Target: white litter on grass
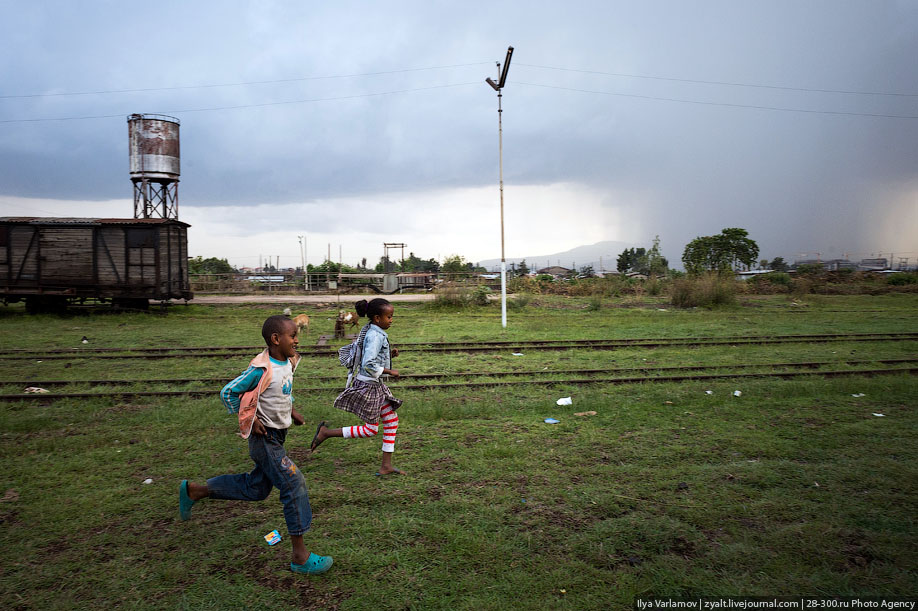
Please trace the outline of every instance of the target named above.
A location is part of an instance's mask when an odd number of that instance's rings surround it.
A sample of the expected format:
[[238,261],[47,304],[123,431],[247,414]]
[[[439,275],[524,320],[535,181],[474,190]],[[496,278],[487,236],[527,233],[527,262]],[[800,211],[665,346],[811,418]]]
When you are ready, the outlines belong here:
[[148,478],[143,481],[143,484],[151,484],[153,483],[153,479],[152,478]]
[[740,397],[742,394],[743,393],[739,390],[735,390],[733,393],[733,396],[738,397]]
[[555,424],[560,422],[559,420],[552,418],[547,418],[543,421],[546,423],[551,424]]
[[714,394],[713,393],[713,391],[711,390],[705,390],[705,394],[710,395]]
[[853,397],[858,398],[866,396],[864,393],[856,393],[851,395]]
[[512,353],[513,356],[524,356],[524,354],[522,353]]
[[885,417],[885,414],[879,413],[873,413],[874,416],[879,417]]
[[24,389],[24,393],[29,394],[38,394],[48,393],[51,392],[43,388],[37,387],[28,387]]
[[564,397],[557,400],[556,404],[560,406],[568,405],[572,405],[572,398],[570,397]]

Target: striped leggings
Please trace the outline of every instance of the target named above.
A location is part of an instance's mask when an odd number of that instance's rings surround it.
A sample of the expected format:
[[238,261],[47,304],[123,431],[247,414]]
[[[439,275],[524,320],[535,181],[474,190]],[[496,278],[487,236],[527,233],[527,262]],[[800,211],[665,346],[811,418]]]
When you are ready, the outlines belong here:
[[[382,452],[394,452],[395,439],[398,427],[398,418],[397,414],[388,403],[382,407],[380,414],[380,421],[383,427],[383,437]],[[342,427],[343,438],[365,438],[377,435],[379,426],[378,424],[366,423],[358,426]]]

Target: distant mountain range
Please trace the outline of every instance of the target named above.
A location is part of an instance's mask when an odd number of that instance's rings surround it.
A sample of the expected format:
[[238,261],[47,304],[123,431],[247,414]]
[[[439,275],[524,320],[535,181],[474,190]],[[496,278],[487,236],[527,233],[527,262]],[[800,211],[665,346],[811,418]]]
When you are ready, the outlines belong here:
[[[506,258],[508,269],[523,260],[532,271],[551,266],[558,266],[578,270],[587,265],[591,265],[596,272],[602,269],[609,271],[615,271],[617,258],[624,249],[641,247],[640,245],[617,241],[604,241],[589,245],[579,246],[566,251],[549,254],[532,255],[523,257]],[[479,260],[478,264],[490,271],[500,271],[500,259]]]

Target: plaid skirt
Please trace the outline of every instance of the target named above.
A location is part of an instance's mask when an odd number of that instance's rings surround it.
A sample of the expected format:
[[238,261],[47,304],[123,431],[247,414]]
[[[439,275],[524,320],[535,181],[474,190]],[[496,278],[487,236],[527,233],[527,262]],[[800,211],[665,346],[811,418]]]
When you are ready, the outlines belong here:
[[366,423],[378,423],[381,408],[388,403],[395,411],[403,402],[393,397],[388,387],[380,381],[371,382],[355,379],[351,386],[338,395],[334,402],[336,408],[353,413]]

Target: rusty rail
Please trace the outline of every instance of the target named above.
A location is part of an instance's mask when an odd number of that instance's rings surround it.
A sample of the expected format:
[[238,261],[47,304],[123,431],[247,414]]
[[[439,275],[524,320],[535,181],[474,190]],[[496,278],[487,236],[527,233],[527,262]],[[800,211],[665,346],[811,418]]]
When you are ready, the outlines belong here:
[[[736,372],[709,374],[704,373],[679,375],[615,377],[576,379],[542,379],[499,381],[442,383],[440,384],[392,384],[399,390],[427,390],[482,387],[535,385],[631,384],[638,383],[700,381],[730,379],[759,378],[779,378],[786,379],[811,376],[833,377],[863,375],[912,374],[918,373],[918,366],[882,369],[820,370],[740,373]],[[0,394],[0,401],[26,400],[47,402],[62,399],[160,397],[195,396],[211,396],[216,392],[215,388],[204,390],[150,391],[120,391],[93,393],[87,392],[59,394]],[[341,390],[340,386],[298,388],[298,392],[320,392],[337,393]],[[672,370],[694,368],[666,368]],[[482,376],[494,375],[483,372]]]
[[[787,343],[820,342],[910,341],[918,340],[918,333],[906,332],[884,333],[816,334],[660,338],[652,339],[529,340],[513,341],[465,342],[393,343],[403,352],[419,351],[432,352],[484,352],[513,349],[522,350],[548,350],[587,349],[606,350],[633,347],[656,347],[677,346],[690,347],[728,345],[758,345]],[[230,357],[248,354],[263,347],[254,346],[232,346],[224,347],[75,348],[65,349],[52,353],[23,350],[10,350],[0,351],[0,360],[54,360],[79,358],[90,356],[95,359],[125,359],[136,358],[153,359],[195,357]],[[304,357],[332,356],[337,354],[337,348],[332,347],[327,349],[315,348],[301,350],[300,355]]]

